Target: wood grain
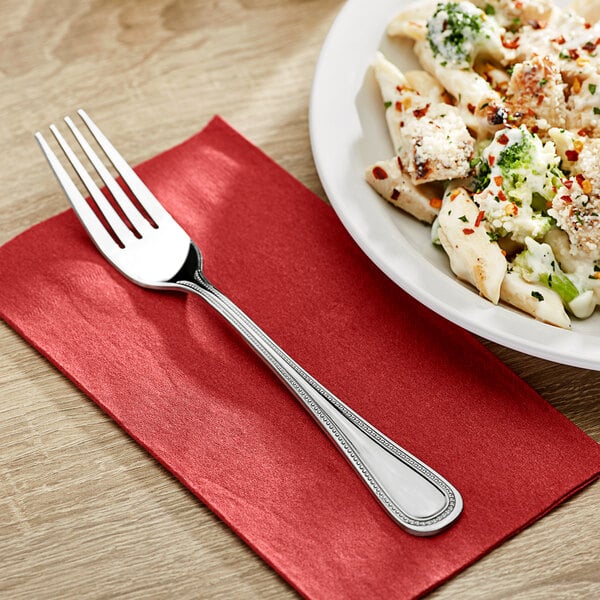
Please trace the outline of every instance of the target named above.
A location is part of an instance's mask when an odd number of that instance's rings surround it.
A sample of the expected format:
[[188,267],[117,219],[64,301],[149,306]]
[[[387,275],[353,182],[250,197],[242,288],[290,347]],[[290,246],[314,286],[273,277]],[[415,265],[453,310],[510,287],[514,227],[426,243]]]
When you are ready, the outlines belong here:
[[[0,244],[37,222],[66,209],[66,202],[54,184],[33,139],[32,132],[81,106],[118,134],[114,142],[132,162],[139,162],[192,135],[217,112],[324,199],[311,156],[306,113],[313,70],[324,36],[342,4],[342,0],[58,0],[3,0],[0,4],[0,136],[2,143],[0,217]],[[297,594],[91,402],[4,324],[0,328],[0,598],[294,598]],[[433,593],[431,598],[600,598],[600,485],[594,484]],[[595,439],[600,440],[599,373],[555,365],[491,344],[487,345],[559,410]]]

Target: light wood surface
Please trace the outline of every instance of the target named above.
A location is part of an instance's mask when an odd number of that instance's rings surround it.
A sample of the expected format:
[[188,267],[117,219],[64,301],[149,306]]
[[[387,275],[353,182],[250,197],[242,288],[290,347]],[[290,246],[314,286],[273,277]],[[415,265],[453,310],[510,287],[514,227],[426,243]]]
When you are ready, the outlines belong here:
[[[109,130],[113,141],[133,163],[138,162],[187,138],[218,113],[315,192],[324,198],[310,153],[307,112],[313,70],[323,39],[342,4],[342,0],[2,0],[0,7],[0,133],[1,147],[0,243],[67,207],[32,137],[32,132],[82,106]],[[294,598],[296,593],[77,389],[4,324],[0,324],[0,598]],[[600,597],[600,484],[593,485],[432,593],[431,598],[591,599]],[[564,414],[596,440],[600,440],[600,373],[559,366],[489,344],[490,348]]]

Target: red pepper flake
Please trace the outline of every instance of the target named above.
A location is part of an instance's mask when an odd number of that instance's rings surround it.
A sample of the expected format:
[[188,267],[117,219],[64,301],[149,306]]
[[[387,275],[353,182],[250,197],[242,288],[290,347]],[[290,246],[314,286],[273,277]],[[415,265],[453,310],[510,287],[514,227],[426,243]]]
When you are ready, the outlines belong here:
[[503,190],[499,190],[497,195],[500,200],[504,202],[505,200],[506,202],[507,198]]
[[475,113],[476,108],[473,104],[469,103],[467,106],[468,110],[473,114]]
[[559,198],[563,201],[563,202],[569,204],[572,202],[572,198],[571,197],[567,195],[564,195]]
[[509,140],[508,136],[504,133],[500,135],[497,140],[500,144],[504,145],[508,144]]
[[581,186],[585,194],[590,195],[593,189],[592,183],[590,182],[591,181],[587,179],[582,182]]
[[573,49],[568,49],[568,53],[570,58],[573,60],[575,60],[579,58],[579,51],[575,48],[571,48]]
[[576,180],[579,185],[582,186],[585,180],[585,178],[583,174],[580,173],[576,175]]
[[588,22],[587,21],[584,25],[585,29],[590,29],[592,26],[592,24]]
[[534,125],[530,127],[530,131],[535,134],[537,134],[539,131],[539,126],[535,125]]
[[437,209],[441,208],[442,204],[442,199],[435,197],[430,199],[429,203],[432,208]]
[[384,180],[388,178],[388,175],[386,171],[382,168],[378,166],[376,166],[372,169],[372,173],[376,180]]
[[430,107],[430,105],[428,102],[423,108],[417,109],[414,110],[413,113],[415,117],[420,118],[426,115]]
[[400,169],[403,170],[403,165],[400,156],[397,156],[397,162]]
[[463,231],[463,234],[467,235],[471,235],[471,234],[475,233],[474,229],[470,228],[465,228],[461,231]]
[[564,179],[563,181],[562,179],[562,184],[563,184],[565,188],[570,189],[568,190],[572,189],[573,183],[573,181],[569,179]]
[[589,53],[590,53],[594,52],[596,48],[596,43],[595,43],[591,41],[587,41],[581,48]]
[[540,106],[543,102],[545,98],[546,97],[542,94],[538,94],[537,99],[537,105]]
[[478,228],[485,215],[485,210],[484,212],[483,210],[479,212],[474,224],[474,227]]
[[580,153],[575,150],[567,150],[565,153],[567,159],[572,162],[576,162],[579,158],[579,154]]
[[580,129],[577,133],[578,135],[582,137],[586,137],[588,136],[588,132],[584,129]]
[[402,104],[400,101],[396,101],[395,103],[395,107],[396,111],[401,112],[402,112],[403,108]]
[[488,158],[488,162],[490,166],[493,166],[495,163],[496,157],[492,155],[491,154]]
[[502,36],[501,40],[504,47],[508,49],[517,49],[519,46],[519,37],[517,37],[510,41],[506,40],[504,36]]
[[404,121],[401,121],[400,123],[400,127],[404,127],[405,125]]
[[398,189],[396,188],[394,188],[391,194],[391,199],[393,200],[397,200],[400,195],[400,193]]
[[562,45],[566,43],[566,40],[562,34],[561,36],[557,37],[558,38],[551,39],[551,41],[560,45]]
[[503,180],[503,176],[499,175],[494,177],[494,181],[495,183],[498,187],[502,186]]

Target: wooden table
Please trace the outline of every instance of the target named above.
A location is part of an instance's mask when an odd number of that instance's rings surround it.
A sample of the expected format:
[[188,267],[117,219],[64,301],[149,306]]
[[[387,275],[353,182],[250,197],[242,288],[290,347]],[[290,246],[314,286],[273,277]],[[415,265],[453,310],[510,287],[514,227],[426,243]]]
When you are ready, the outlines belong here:
[[[191,136],[217,112],[316,193],[324,197],[310,153],[307,110],[313,70],[323,40],[342,0],[121,0],[3,0],[0,4],[0,138],[2,145],[0,215],[0,243],[67,207],[33,139],[32,132],[83,106],[106,128],[114,142],[133,163],[141,161]],[[73,385],[4,324],[0,323],[0,592],[2,598],[292,598],[297,594]],[[432,598],[600,598],[600,484],[594,484],[439,589]],[[490,344],[491,349],[579,427],[600,441],[600,373],[559,366]]]

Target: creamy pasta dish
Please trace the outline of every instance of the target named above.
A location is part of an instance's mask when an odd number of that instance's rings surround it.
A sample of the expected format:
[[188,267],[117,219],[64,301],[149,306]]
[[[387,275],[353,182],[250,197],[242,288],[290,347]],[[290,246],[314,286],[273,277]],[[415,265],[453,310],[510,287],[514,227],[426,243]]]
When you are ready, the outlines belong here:
[[581,2],[582,10],[561,9],[548,0],[477,0],[456,2],[418,2],[404,9],[388,24],[388,36],[411,39],[421,70],[403,72],[379,52],[374,60],[373,71],[381,92],[384,115],[396,155],[367,167],[366,180],[384,199],[431,226],[432,242],[446,251],[453,274],[474,286],[480,294],[494,303],[503,301],[547,323],[569,329],[572,318],[588,318],[600,302],[600,26],[592,13],[600,11],[600,2]]

